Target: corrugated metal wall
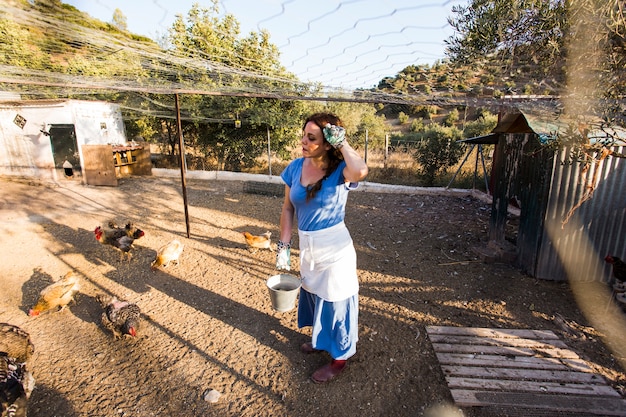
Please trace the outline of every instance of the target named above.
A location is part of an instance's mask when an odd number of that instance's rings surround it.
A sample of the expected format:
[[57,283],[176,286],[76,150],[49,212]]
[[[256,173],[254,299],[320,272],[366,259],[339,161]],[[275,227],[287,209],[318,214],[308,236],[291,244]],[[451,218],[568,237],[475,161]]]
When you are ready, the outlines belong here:
[[[570,157],[569,150],[564,150],[555,157],[547,205],[545,210],[544,231],[539,247],[535,276],[542,279],[555,280],[609,281],[611,277],[611,267],[603,261],[608,253],[626,259],[626,161],[622,158],[610,157],[586,170],[581,163],[561,164]],[[568,211],[577,205],[593,185],[594,179],[598,182],[591,198],[583,202],[567,220]],[[615,147],[615,151],[624,152],[626,147]]]

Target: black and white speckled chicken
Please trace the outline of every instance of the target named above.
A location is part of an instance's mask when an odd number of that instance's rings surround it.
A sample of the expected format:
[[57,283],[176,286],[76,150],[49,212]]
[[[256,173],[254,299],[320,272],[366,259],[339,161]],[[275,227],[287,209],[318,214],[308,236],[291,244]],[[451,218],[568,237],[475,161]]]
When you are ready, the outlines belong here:
[[26,417],[27,413],[28,400],[34,388],[35,382],[34,378],[30,372],[26,370],[26,362],[30,357],[34,350],[28,333],[16,326],[0,322],[0,416],[5,417],[13,416],[18,417]]
[[104,309],[101,318],[102,325],[108,330],[112,332],[114,339],[118,339],[125,336],[136,337],[140,324],[140,309],[138,305],[127,301],[119,300],[115,297],[109,297],[101,295],[96,297]]

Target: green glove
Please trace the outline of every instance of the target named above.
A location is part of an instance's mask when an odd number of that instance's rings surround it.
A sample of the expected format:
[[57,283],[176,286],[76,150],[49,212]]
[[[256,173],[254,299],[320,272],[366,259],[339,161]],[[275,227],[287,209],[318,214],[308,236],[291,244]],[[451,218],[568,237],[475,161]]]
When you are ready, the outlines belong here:
[[339,149],[342,147],[345,140],[345,130],[343,127],[332,125],[329,123],[323,128],[323,133],[325,138],[334,148]]

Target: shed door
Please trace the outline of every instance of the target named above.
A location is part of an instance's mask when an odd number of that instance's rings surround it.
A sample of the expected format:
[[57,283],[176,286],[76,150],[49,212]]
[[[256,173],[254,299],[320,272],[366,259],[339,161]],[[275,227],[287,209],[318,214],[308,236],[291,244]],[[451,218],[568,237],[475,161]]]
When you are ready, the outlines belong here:
[[75,128],[73,124],[54,124],[49,127],[50,138],[55,167],[60,169],[66,159],[70,162],[75,169],[80,171],[80,160],[75,132]]

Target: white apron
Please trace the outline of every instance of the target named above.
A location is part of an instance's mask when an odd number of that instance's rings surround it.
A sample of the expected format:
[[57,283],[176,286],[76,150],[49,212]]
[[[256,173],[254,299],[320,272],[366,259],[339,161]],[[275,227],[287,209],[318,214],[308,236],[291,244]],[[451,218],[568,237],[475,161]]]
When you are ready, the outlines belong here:
[[306,231],[298,230],[300,255],[300,272],[302,280],[302,287],[307,291],[317,295],[324,300],[333,302],[344,300],[358,293],[359,286],[356,268],[356,254],[350,234],[343,222],[331,227],[317,231]]

